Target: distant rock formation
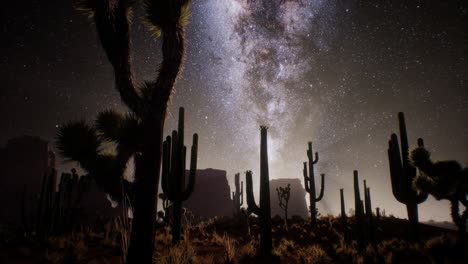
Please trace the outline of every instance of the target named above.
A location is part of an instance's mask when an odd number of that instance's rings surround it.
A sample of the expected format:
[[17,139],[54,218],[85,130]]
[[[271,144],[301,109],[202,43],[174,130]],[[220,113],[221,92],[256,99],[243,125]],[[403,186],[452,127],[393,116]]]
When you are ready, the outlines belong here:
[[28,194],[35,194],[40,192],[43,177],[48,172],[49,158],[48,142],[43,140],[38,137],[30,136],[23,136],[8,140],[5,147],[0,149],[0,202],[2,205],[2,210],[0,210],[0,222],[6,223],[8,222],[19,223],[20,219],[20,209],[22,193],[25,187]]
[[279,207],[278,198],[276,190],[277,187],[285,187],[289,184],[291,185],[290,198],[288,208],[288,213],[289,217],[296,215],[306,218],[308,214],[308,210],[306,202],[306,192],[301,183],[300,179],[289,178],[291,179],[285,178],[287,179],[276,179],[270,180],[270,189],[271,209],[271,213],[272,217],[279,215],[280,217],[284,217],[284,211]]
[[194,189],[192,194],[187,201],[183,203],[183,206],[189,209],[192,213],[205,219],[208,219],[216,216],[220,217],[225,216],[232,216],[233,208],[232,200],[230,196],[231,191],[226,176],[227,175],[226,171],[208,168],[203,170],[197,170],[197,171]]

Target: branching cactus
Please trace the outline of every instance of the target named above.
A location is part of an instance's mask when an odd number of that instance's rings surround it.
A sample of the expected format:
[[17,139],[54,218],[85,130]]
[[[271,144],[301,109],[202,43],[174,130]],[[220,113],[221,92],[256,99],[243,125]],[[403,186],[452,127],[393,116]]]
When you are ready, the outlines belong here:
[[307,152],[309,169],[309,174],[307,171],[307,162],[304,162],[303,174],[304,178],[305,189],[309,194],[310,207],[311,219],[311,225],[313,228],[316,224],[317,218],[317,212],[318,214],[316,203],[320,201],[323,197],[324,193],[324,178],[325,174],[321,174],[321,187],[320,192],[318,197],[316,197],[315,179],[314,170],[314,166],[318,161],[318,154],[319,153],[315,152],[315,160],[313,157],[312,142],[308,142],[308,148]]
[[[408,217],[411,227],[413,239],[417,239],[418,211],[418,205],[427,199],[427,193],[418,192],[412,188],[412,184],[413,180],[416,176],[416,168],[411,165],[408,158],[408,140],[405,121],[403,112],[398,112],[401,146],[401,150],[398,142],[398,138],[396,134],[392,134],[389,143],[388,153],[391,179],[392,191],[395,198],[401,203],[405,204],[407,208]],[[418,138],[418,146],[423,146],[423,140]]]
[[365,179],[364,182],[364,186],[365,194],[364,192],[365,215],[367,219],[368,223],[368,229],[369,239],[374,245],[376,242],[376,232],[377,234],[376,222],[373,215],[372,208],[370,189],[367,185]]
[[163,147],[162,182],[162,188],[167,197],[172,203],[173,212],[172,227],[172,240],[173,244],[177,244],[180,240],[181,228],[182,202],[188,199],[192,193],[194,187],[197,165],[198,134],[193,134],[193,141],[191,150],[190,171],[189,170],[188,184],[186,184],[186,148],[184,145],[184,110],[181,106],[179,112],[178,131],[172,131],[172,137],[168,135],[164,142]]
[[233,200],[233,206],[235,216],[240,214],[240,209],[243,204],[243,182],[240,181],[240,173],[236,173],[235,176],[235,192],[232,192]]
[[280,208],[283,209],[284,213],[285,228],[288,229],[288,221],[287,223],[288,215],[288,207],[290,196],[290,194],[291,188],[289,183],[286,187],[280,187],[276,188]]
[[256,205],[253,192],[252,175],[252,171],[246,171],[246,185],[248,210],[259,217],[261,228],[260,249],[261,255],[270,255],[272,248],[271,212],[270,200],[269,179],[268,159],[267,146],[267,127],[261,125],[261,129],[260,170],[260,206]]

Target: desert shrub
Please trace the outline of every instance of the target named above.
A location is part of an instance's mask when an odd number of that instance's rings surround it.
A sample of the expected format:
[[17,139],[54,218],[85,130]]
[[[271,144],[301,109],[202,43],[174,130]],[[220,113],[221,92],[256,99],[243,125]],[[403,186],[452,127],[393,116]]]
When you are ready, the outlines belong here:
[[86,259],[87,253],[87,247],[85,242],[82,236],[71,236],[53,237],[49,238],[47,242],[47,249],[45,254],[45,258],[48,262],[53,263],[75,263],[82,262]]
[[350,244],[346,243],[344,239],[342,238],[339,242],[339,243],[335,245],[335,255],[337,262],[342,263],[351,263],[358,258],[359,254],[356,243],[352,243]]
[[223,241],[222,243],[225,250],[225,263],[235,263],[236,261],[236,249],[237,251],[236,241],[232,238],[226,235],[226,232],[223,236]]
[[315,264],[324,263],[333,263],[332,260],[322,248],[318,245],[313,245],[307,247],[301,248],[297,251],[297,255],[301,263]]
[[456,239],[453,237],[445,235],[434,237],[428,240],[425,244],[423,249],[425,253],[426,253],[433,263],[463,263],[459,260],[466,259],[466,256],[463,256],[463,254],[457,247]]
[[295,244],[293,240],[289,240],[284,238],[283,237],[278,245],[279,246],[274,247],[272,253],[277,256],[281,257],[282,256],[286,256],[293,253],[295,250],[296,245]]
[[241,246],[239,251],[241,256],[246,257],[251,257],[255,256],[257,252],[257,248],[259,247],[259,241],[252,237],[251,238],[247,243],[242,246]]
[[411,243],[407,241],[398,239],[392,239],[383,241],[378,245],[377,250],[383,259],[384,263],[399,263],[403,262],[408,263],[426,263],[422,260],[427,259],[427,258],[421,250],[420,246],[415,243]]
[[154,262],[160,264],[185,264],[192,263],[196,262],[196,256],[194,248],[189,245],[189,243],[180,243],[176,245],[171,247],[170,247],[165,251],[161,254],[155,254]]

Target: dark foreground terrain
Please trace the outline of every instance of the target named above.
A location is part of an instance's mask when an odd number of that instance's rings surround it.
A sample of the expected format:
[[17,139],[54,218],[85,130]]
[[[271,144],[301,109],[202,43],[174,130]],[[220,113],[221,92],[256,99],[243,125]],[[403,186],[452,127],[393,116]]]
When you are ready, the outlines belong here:
[[[311,228],[307,221],[297,218],[289,221],[289,227],[286,231],[280,218],[273,219],[273,251],[271,257],[257,257],[259,227],[256,219],[249,219],[249,225],[242,219],[229,220],[217,219],[195,224],[193,220],[186,220],[187,225],[182,242],[177,246],[171,246],[170,228],[159,225],[156,236],[157,244],[155,254],[156,263],[468,263],[467,253],[456,239],[456,231],[428,225],[420,224],[419,241],[412,242],[407,221],[391,217],[384,217],[379,220],[374,233],[366,231],[365,246],[360,250],[355,238],[353,217],[348,219],[347,228],[343,228],[340,218],[328,216],[319,218],[316,228]],[[122,263],[122,256],[126,249],[129,228],[125,219],[117,219],[103,224],[81,227],[71,233],[48,237],[39,242],[37,238],[25,237],[20,226],[2,226],[0,232],[0,263]]]

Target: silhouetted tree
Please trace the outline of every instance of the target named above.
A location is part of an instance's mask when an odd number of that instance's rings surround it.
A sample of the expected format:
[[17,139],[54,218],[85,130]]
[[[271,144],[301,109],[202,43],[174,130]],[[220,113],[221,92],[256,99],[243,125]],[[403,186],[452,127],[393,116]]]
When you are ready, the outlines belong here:
[[290,194],[291,188],[289,183],[286,187],[281,187],[276,188],[280,208],[282,208],[284,212],[284,214],[285,228],[288,229],[288,221],[287,223],[288,215],[288,207],[290,196]]
[[[458,162],[452,160],[444,161],[431,161],[430,152],[421,146],[410,152],[410,160],[413,165],[419,169],[419,174],[413,181],[413,187],[423,193],[428,193],[435,197],[437,200],[446,199],[451,202],[451,214],[453,221],[457,226],[459,230],[461,238],[465,237],[466,225],[468,218],[468,203],[467,199],[468,191],[468,168],[462,168]],[[460,216],[459,207],[459,203],[462,203],[465,207],[464,211]]]
[[[127,263],[153,263],[152,257],[154,249],[154,228],[156,212],[156,203],[159,181],[159,173],[161,164],[163,129],[166,116],[167,106],[182,65],[185,51],[185,34],[184,29],[188,20],[188,5],[191,0],[146,0],[144,3],[146,14],[144,19],[156,36],[162,36],[162,61],[156,80],[144,83],[138,90],[135,84],[132,67],[131,45],[129,27],[131,16],[131,8],[134,1],[128,0],[83,0],[80,7],[93,17],[101,44],[114,71],[116,88],[120,94],[122,100],[129,108],[138,126],[139,140],[136,149],[131,149],[127,152],[119,149],[116,155],[103,154],[100,150],[102,139],[95,129],[82,123],[77,128],[84,132],[75,135],[80,139],[87,137],[86,144],[71,152],[80,156],[81,160],[68,155],[70,149],[61,149],[63,155],[77,161],[87,170],[94,170],[97,183],[106,188],[110,195],[118,200],[122,197],[121,184],[126,184],[122,177],[129,155],[133,153],[135,164],[135,181],[132,188],[134,195],[134,216],[127,258]],[[59,139],[64,137],[64,132],[70,132],[62,130]],[[68,128],[74,125],[69,123]]]

